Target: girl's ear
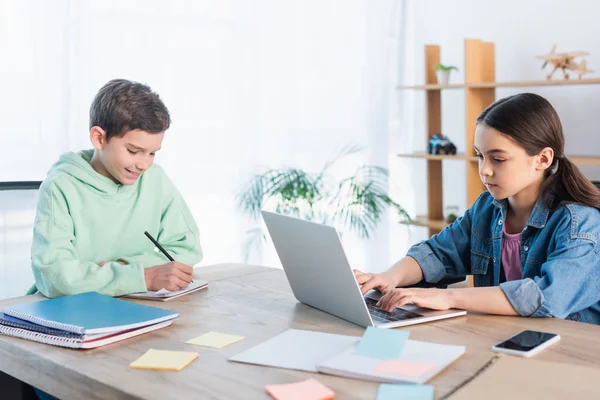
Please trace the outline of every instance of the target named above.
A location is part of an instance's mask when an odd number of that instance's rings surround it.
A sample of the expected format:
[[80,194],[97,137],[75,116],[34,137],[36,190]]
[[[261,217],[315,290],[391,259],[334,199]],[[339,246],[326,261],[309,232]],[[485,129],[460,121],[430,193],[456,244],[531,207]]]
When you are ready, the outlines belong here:
[[543,149],[542,149],[538,155],[537,158],[537,164],[536,169],[541,170],[545,170],[551,167],[552,164],[554,159],[554,151],[551,147],[547,147]]
[[93,126],[90,130],[90,140],[96,150],[102,150],[104,146],[106,143],[106,135],[105,131],[101,128],[97,126]]

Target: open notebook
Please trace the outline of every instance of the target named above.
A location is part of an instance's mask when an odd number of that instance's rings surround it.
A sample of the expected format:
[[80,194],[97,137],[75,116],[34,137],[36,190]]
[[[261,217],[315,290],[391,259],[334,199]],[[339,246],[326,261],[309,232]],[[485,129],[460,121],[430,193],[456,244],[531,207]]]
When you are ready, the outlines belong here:
[[229,359],[231,361],[315,372],[319,372],[353,378],[390,383],[425,383],[465,353],[465,346],[444,345],[412,340],[407,340],[394,368],[388,368],[388,372],[382,372],[381,365],[389,365],[389,363],[356,354],[355,349],[362,338],[358,337],[290,329]]
[[165,289],[162,289],[158,291],[150,291],[139,293],[135,293],[126,295],[125,297],[149,300],[168,301],[173,299],[208,287],[208,281],[202,281],[196,280],[189,284],[186,288],[176,291],[169,291]]

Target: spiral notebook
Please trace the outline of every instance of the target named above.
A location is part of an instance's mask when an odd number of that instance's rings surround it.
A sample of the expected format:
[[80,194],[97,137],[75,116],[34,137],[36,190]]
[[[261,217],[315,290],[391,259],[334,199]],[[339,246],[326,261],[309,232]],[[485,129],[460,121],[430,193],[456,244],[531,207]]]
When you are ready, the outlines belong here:
[[0,312],[0,326],[22,329],[30,331],[35,332],[57,336],[76,338],[82,338],[83,335],[78,334],[71,332],[50,328],[27,321],[16,318],[10,316]]
[[61,336],[18,328],[4,325],[0,325],[0,334],[29,340],[52,345],[76,349],[91,349],[137,336],[172,325],[172,321],[166,321],[160,323],[144,327],[111,334],[82,335],[81,337],[75,337]]
[[51,299],[30,303],[23,303],[6,307],[3,312],[7,315],[39,325],[59,330],[66,331],[82,335],[89,334],[113,333],[130,330],[171,320],[178,317],[178,313],[172,311],[114,298],[94,292],[80,294]]

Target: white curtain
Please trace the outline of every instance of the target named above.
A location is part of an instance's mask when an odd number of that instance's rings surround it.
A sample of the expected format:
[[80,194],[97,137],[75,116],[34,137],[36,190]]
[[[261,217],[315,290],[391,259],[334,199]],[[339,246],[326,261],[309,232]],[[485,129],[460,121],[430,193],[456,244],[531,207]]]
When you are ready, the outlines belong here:
[[[388,146],[389,108],[394,95],[396,58],[401,11],[400,0],[211,0],[117,0],[0,0],[0,140],[0,180],[41,180],[60,153],[90,147],[88,136],[88,107],[95,93],[109,79],[120,77],[147,83],[162,96],[174,119],[157,159],[187,199],[201,230],[206,264],[241,261],[241,243],[251,223],[239,213],[233,196],[257,168],[287,165],[315,171],[336,151],[349,144],[360,144],[368,149],[352,162],[388,165],[392,151]],[[388,267],[389,227],[386,222],[374,242],[348,242],[353,265],[382,269]],[[273,251],[269,247],[255,263],[279,265]],[[18,268],[28,272],[29,264]],[[350,174],[354,167],[340,173]]]

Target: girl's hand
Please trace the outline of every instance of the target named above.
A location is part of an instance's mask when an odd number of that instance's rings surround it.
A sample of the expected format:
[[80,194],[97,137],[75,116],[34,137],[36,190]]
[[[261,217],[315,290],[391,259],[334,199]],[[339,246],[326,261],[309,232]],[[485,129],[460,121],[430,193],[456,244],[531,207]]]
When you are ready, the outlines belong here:
[[388,292],[396,287],[396,282],[392,277],[385,273],[380,274],[364,273],[358,270],[353,270],[356,279],[358,283],[361,287],[361,291],[363,295],[367,293],[370,289],[375,289],[384,294]]
[[381,298],[377,304],[381,309],[388,312],[392,312],[394,308],[398,308],[411,303],[417,306],[437,310],[447,310],[453,307],[451,295],[451,291],[444,289],[430,289],[414,288],[408,289],[398,288],[390,291]]

